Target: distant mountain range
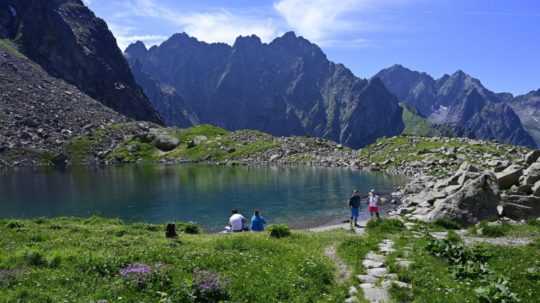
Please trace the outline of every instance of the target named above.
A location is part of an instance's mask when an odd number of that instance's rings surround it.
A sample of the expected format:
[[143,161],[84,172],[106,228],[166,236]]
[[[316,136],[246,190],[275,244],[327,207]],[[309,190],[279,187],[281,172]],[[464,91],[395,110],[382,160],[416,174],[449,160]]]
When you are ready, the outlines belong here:
[[381,79],[387,88],[403,102],[417,109],[418,113],[434,125],[444,125],[457,136],[495,140],[516,145],[533,146],[538,145],[524,127],[518,115],[513,108],[520,107],[513,98],[511,94],[497,94],[485,88],[480,81],[461,71],[458,71],[451,75],[445,75],[439,79],[434,79],[428,74],[410,70],[400,65],[396,65],[378,72],[374,77]]
[[373,142],[378,138],[400,134],[404,127],[401,117],[402,111],[397,100],[378,79],[366,80],[355,77],[345,66],[330,62],[318,46],[290,32],[267,44],[263,43],[257,36],[238,37],[232,47],[225,44],[207,44],[185,34],[176,34],[159,46],[148,49],[140,42],[130,45],[125,53],[137,80],[168,124],[183,126],[193,123],[208,123],[229,129],[256,129],[276,135],[304,135],[322,137],[354,147],[360,147]]
[[322,137],[356,148],[364,146],[382,137],[401,134],[446,135],[495,140],[506,143],[533,146],[540,142],[540,90],[516,97],[506,93],[494,93],[483,87],[480,81],[460,71],[438,79],[397,65],[384,70],[371,79],[360,79],[344,66],[330,61],[318,46],[290,32],[266,44],[256,36],[238,37],[232,46],[220,43],[207,44],[185,34],[176,34],[160,45],[148,49],[141,41],[130,45],[123,56],[105,22],[97,17],[79,0],[5,0],[0,3],[0,140],[0,154],[52,151],[60,152],[62,146],[77,136],[107,124],[135,119],[183,127],[206,122],[229,129],[256,129],[280,136],[299,135]]
[[[435,79],[428,74],[410,70],[398,64],[381,71],[370,80],[358,79],[344,66],[330,62],[318,46],[290,32],[265,45],[257,36],[239,37],[233,45],[204,43],[184,33],[174,35],[162,44],[149,49],[140,41],[126,48],[125,54],[138,82],[168,124],[182,126],[201,123],[211,123],[230,129],[248,128],[261,130],[277,135],[307,135],[325,137],[353,147],[359,147],[372,142],[378,137],[392,135],[404,131],[408,133],[422,129],[421,134],[432,135],[436,134],[495,140],[505,143],[528,146],[537,146],[540,130],[539,124],[530,113],[531,107],[539,111],[534,93],[516,98],[507,93],[495,93],[485,88],[480,81],[461,71]],[[396,105],[401,102],[408,107],[402,112]],[[419,127],[410,123],[422,123]],[[536,143],[531,134],[535,135]]]

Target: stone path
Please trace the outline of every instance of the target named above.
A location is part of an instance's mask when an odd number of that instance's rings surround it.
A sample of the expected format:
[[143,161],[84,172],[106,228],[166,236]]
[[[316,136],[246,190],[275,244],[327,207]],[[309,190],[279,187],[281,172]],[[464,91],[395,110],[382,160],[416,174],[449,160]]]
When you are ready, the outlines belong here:
[[324,254],[329,258],[335,263],[337,268],[336,279],[338,283],[342,283],[346,281],[350,278],[351,274],[351,271],[347,265],[337,254],[336,247],[333,245],[326,248]]
[[[390,301],[389,289],[393,284],[399,286],[399,287],[410,288],[410,285],[406,283],[398,281],[397,275],[389,273],[386,261],[386,257],[395,251],[393,240],[385,239],[378,245],[378,252],[369,252],[364,259],[362,264],[366,271],[366,274],[356,276],[360,283],[358,287],[362,289],[364,294],[364,298],[369,302],[374,303],[382,303]],[[359,302],[358,295],[358,288],[352,286],[349,290],[349,296],[345,301],[345,303],[350,303]],[[411,261],[404,259],[397,259],[398,265],[399,266],[407,267],[411,265]],[[410,251],[410,246],[405,249]]]

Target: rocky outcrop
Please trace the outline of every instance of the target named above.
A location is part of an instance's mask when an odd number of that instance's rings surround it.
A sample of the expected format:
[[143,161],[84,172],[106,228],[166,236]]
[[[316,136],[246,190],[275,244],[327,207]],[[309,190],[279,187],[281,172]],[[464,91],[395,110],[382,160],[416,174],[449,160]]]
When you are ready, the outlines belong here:
[[8,39],[16,43],[22,53],[42,67],[46,72],[55,77],[74,85],[87,95],[122,114],[135,119],[156,122],[161,121],[140,87],[136,84],[128,65],[117,45],[115,39],[104,21],[98,18],[79,0],[54,0],[50,1],[34,0],[5,0],[0,3],[0,39]]
[[430,122],[450,130],[453,135],[478,139],[493,140],[505,143],[533,147],[537,144],[523,126],[520,118],[514,111],[516,107],[511,107],[506,101],[509,97],[505,94],[497,94],[490,91],[483,86],[480,81],[461,71],[435,79],[425,73],[416,72],[399,65],[395,65],[378,73],[375,77],[380,78],[388,89],[397,96],[400,101],[415,107],[421,115],[427,117]]
[[[402,111],[397,100],[378,79],[366,80],[357,78],[344,66],[329,61],[318,46],[292,33],[287,33],[268,44],[262,43],[257,36],[239,37],[232,46],[221,44],[208,44],[183,34],[176,34],[159,46],[148,50],[140,41],[126,49],[125,55],[136,74],[146,74],[155,84],[136,77],[158,109],[165,115],[168,108],[178,106],[177,114],[167,116],[167,123],[181,126],[186,120],[212,124],[231,130],[246,129],[257,129],[277,136],[305,135],[326,138],[351,147],[360,147],[373,142],[380,137],[397,135],[403,130]],[[176,97],[163,97],[168,92]],[[158,86],[161,93],[154,93]]]
[[497,173],[496,174],[497,180],[500,188],[503,189],[508,189],[515,185],[519,183],[519,179],[522,175],[523,171],[522,167],[518,165],[511,165],[501,172]]
[[[465,162],[454,175],[446,179],[437,182],[429,181],[420,191],[407,196],[404,200],[404,207],[398,212],[405,213],[412,218],[424,221],[432,222],[443,218],[456,220],[466,224],[474,224],[481,220],[495,218],[497,217],[497,206],[500,200],[499,191],[496,178],[492,173],[482,172],[477,168]],[[409,186],[408,191],[412,190]]]

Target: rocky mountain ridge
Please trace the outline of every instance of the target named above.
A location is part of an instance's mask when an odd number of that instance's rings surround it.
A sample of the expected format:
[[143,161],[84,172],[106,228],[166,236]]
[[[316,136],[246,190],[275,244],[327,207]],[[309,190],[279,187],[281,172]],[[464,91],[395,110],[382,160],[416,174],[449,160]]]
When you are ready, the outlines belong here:
[[[257,36],[239,37],[232,46],[218,43],[207,44],[185,34],[176,34],[160,45],[148,49],[140,42],[130,45],[126,50],[125,55],[146,93],[153,96],[153,102],[163,114],[176,105],[182,104],[173,110],[181,114],[167,117],[167,124],[184,126],[189,121],[212,124],[232,130],[243,129],[256,129],[279,136],[304,135],[326,138],[353,147],[360,147],[375,141],[378,137],[398,135],[403,129],[402,112],[395,97],[387,91],[383,84],[377,79],[367,80],[357,78],[344,66],[329,61],[318,46],[290,32],[265,45]],[[145,82],[144,75],[152,80]]]
[[61,79],[75,86],[84,93],[116,111],[126,116],[136,119],[160,123],[160,118],[153,108],[140,87],[136,84],[129,67],[121,52],[118,48],[114,37],[103,20],[98,18],[79,0],[55,0],[51,1],[31,0],[5,0],[0,3],[0,39],[7,39],[13,42],[26,57],[38,64],[53,77]]
[[438,79],[434,79],[428,74],[410,70],[400,65],[395,65],[381,71],[373,77],[381,79],[387,88],[397,96],[399,100],[415,107],[421,115],[425,117],[431,122],[438,125],[444,125],[450,128],[455,136],[481,139],[494,140],[506,143],[535,147],[536,143],[530,135],[524,128],[518,115],[506,101],[510,98],[507,94],[497,94],[486,89],[479,80],[472,77],[462,71],[458,71],[451,75],[445,75]]
[[514,98],[507,98],[506,101],[513,109],[519,117],[523,124],[525,128],[531,135],[539,147],[540,145],[540,89],[532,91],[524,95],[517,96]]

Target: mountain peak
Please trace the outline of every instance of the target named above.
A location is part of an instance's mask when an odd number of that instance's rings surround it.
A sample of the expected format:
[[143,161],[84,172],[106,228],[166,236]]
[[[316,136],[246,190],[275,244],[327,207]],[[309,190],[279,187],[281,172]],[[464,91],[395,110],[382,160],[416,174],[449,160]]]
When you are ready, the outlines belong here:
[[136,42],[131,44],[126,48],[124,52],[126,56],[130,56],[134,58],[137,58],[144,57],[148,51],[148,50],[144,42],[140,41],[136,41]]
[[262,41],[261,40],[257,35],[251,34],[253,35],[243,36],[238,36],[235,41],[233,45],[234,48],[249,46],[257,46],[262,45]]

